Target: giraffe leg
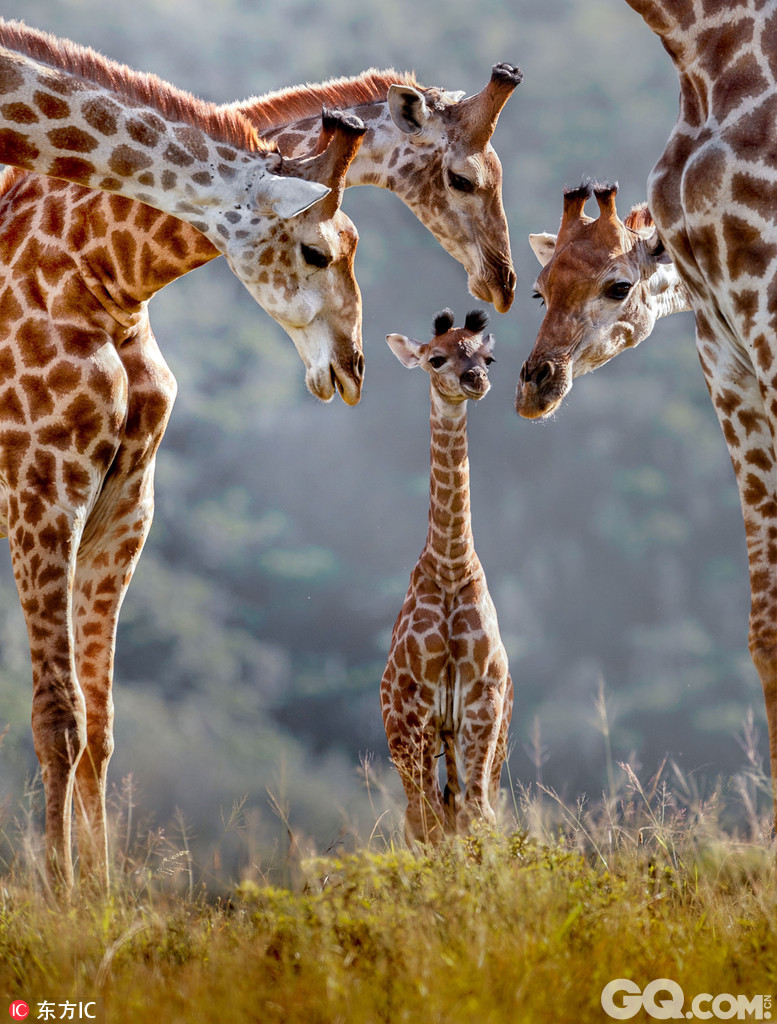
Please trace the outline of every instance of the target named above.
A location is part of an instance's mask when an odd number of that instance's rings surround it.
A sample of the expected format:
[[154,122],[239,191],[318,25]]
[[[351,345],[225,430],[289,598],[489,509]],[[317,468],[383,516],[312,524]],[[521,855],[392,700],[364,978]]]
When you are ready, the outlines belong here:
[[446,814],[437,774],[438,769],[437,756],[440,745],[440,737],[433,716],[431,703],[422,705],[412,695],[419,689],[412,678],[396,671],[390,661],[381,683],[381,702],[385,729],[392,761],[400,776],[408,803],[405,815],[404,834],[409,846],[417,842],[438,844],[444,836]]
[[75,581],[74,612],[77,669],[87,713],[86,746],[76,770],[76,815],[78,826],[81,882],[98,889],[106,889],[108,882],[108,845],[106,811],[106,787],[108,766],[113,750],[113,708],[112,687],[116,634],[120,609],[151,524],[153,513],[153,464],[138,478],[134,478],[116,494],[112,493],[111,480],[107,484],[113,513],[97,534],[89,538],[80,551]]
[[492,808],[498,803],[502,769],[507,756],[509,730],[512,714],[514,692],[512,680],[508,672],[503,703],[503,708],[492,767],[489,785],[489,802]]
[[417,842],[438,845],[443,839],[446,829],[446,812],[437,777],[436,746],[440,745],[435,729],[428,736],[414,735],[409,740],[409,744],[399,743],[393,745],[392,758],[400,774],[408,802],[405,815],[404,834],[406,843],[410,846]]
[[750,652],[763,688],[768,728],[774,811],[777,819],[777,453],[775,446],[777,431],[777,416],[772,410],[774,392],[771,383],[773,370],[767,373],[768,381],[759,381],[760,372],[756,367],[744,367],[740,351],[732,353],[725,339],[716,339],[700,315],[697,319],[697,343],[711,397],[727,443],[734,468],[746,532],[751,592],[749,631]]
[[71,599],[76,549],[80,532],[74,517],[52,503],[44,510],[44,499],[28,490],[21,493],[28,509],[35,507],[35,534],[31,529],[29,512],[23,521],[19,516],[19,500],[14,494],[9,500],[9,543],[15,579],[29,634],[33,678],[32,725],[34,745],[41,769],[46,805],[46,869],[49,885],[55,892],[66,893],[71,889],[73,881],[71,838],[72,799],[76,768],[86,743],[86,709],[75,668],[71,610]]
[[128,413],[124,439],[107,478],[92,520],[96,525],[86,532],[79,551],[75,581],[74,616],[76,665],[87,709],[87,745],[76,772],[76,812],[79,832],[80,874],[82,883],[104,890],[108,882],[108,843],[106,809],[107,770],[113,750],[113,705],[112,690],[116,637],[120,609],[152,523],[154,503],[154,475],[156,452],[163,436],[175,395],[175,383],[148,328],[119,350],[129,383]]
[[495,611],[483,579],[471,584],[460,592],[458,606],[451,623],[451,651],[457,674],[462,706],[458,737],[465,768],[465,795],[456,823],[458,833],[466,832],[472,820],[478,818],[490,823],[496,822],[492,801],[498,795],[499,781],[507,747],[507,732],[512,706],[512,686],[505,652],[499,634]]
[[465,789],[464,800],[457,816],[456,829],[460,834],[466,832],[473,820],[480,819],[492,825],[496,820],[491,798],[497,795],[503,760],[499,743],[506,734],[506,728],[503,724],[505,679],[487,677],[482,683],[471,688],[463,714],[459,734],[465,767]]

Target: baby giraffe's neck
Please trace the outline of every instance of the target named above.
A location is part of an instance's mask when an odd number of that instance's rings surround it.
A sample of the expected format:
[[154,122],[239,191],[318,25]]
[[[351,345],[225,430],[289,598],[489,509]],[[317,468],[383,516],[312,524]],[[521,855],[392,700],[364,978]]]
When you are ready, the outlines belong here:
[[475,551],[471,526],[468,449],[467,438],[467,402],[449,403],[431,388],[431,459],[429,525],[427,540],[420,561],[425,572],[443,586],[456,589],[469,580],[479,564]]

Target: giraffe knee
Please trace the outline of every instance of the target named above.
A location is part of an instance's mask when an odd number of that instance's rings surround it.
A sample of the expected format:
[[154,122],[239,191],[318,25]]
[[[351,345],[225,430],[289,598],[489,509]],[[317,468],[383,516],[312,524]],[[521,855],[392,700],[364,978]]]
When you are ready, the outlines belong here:
[[87,745],[87,730],[85,709],[78,706],[66,709],[46,707],[42,709],[34,704],[32,724],[35,751],[44,773],[51,769],[59,771],[63,768],[69,770],[76,767]]

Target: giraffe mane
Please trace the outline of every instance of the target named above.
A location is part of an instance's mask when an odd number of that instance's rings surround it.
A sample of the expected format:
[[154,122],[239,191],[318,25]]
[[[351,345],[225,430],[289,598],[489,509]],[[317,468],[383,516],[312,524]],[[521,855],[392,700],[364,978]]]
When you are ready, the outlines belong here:
[[248,117],[262,131],[307,118],[320,116],[323,106],[338,108],[384,101],[392,84],[408,85],[426,91],[418,82],[413,71],[399,72],[392,68],[382,70],[370,68],[356,76],[333,78],[321,83],[308,83],[269,92],[227,105],[222,108],[237,111]]
[[225,142],[250,151],[275,150],[274,146],[259,139],[255,129],[238,111],[206,102],[168,83],[154,74],[136,71],[128,66],[109,59],[90,48],[30,27],[21,22],[0,19],[0,44],[50,67],[66,71],[112,91],[125,100],[152,107],[169,120],[182,122],[202,129],[218,141]]

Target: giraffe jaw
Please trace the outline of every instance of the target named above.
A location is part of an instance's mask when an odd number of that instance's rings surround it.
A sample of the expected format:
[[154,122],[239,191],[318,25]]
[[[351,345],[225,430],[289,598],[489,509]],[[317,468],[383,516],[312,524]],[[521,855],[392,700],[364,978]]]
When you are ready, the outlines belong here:
[[506,313],[512,305],[515,293],[516,281],[515,272],[510,267],[505,269],[498,280],[489,280],[483,274],[475,275],[471,273],[468,277],[468,289],[473,296],[481,301],[492,303],[498,313]]
[[322,402],[329,403],[337,392],[348,406],[355,406],[360,402],[361,394],[362,378],[353,372],[331,363],[326,367],[308,367],[306,371],[306,386],[311,393]]

